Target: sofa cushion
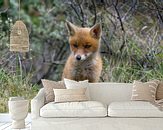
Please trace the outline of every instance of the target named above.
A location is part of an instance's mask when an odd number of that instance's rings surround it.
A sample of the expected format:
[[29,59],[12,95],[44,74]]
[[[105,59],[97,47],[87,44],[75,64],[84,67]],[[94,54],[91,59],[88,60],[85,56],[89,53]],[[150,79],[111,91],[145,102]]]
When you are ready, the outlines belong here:
[[131,100],[138,101],[149,101],[154,102],[155,98],[156,92],[159,82],[158,80],[153,80],[151,81],[145,82],[145,83],[138,81],[134,81],[133,85],[132,94]]
[[45,94],[45,103],[53,102],[55,98],[54,92],[53,89],[65,89],[65,85],[63,81],[59,81],[59,82],[49,80],[43,79],[41,80],[44,88]]
[[67,89],[73,89],[84,88],[82,87],[87,88],[86,92],[86,96],[87,96],[89,100],[90,98],[89,89],[89,85],[88,80],[79,81],[79,82],[72,80],[64,78],[64,82]]
[[55,100],[54,99],[55,103],[64,102],[74,102],[83,101],[87,101],[88,99],[86,95],[85,96],[86,88],[81,88],[77,89],[52,89],[54,90]]
[[61,103],[57,103],[51,102],[47,104],[40,109],[40,116],[43,117],[103,117],[107,116],[107,107],[100,102],[94,101],[87,101],[83,102],[71,102]]
[[108,116],[115,117],[163,117],[163,111],[161,111],[156,107],[149,102],[139,101],[129,101],[125,102],[114,102],[109,105],[108,110]]

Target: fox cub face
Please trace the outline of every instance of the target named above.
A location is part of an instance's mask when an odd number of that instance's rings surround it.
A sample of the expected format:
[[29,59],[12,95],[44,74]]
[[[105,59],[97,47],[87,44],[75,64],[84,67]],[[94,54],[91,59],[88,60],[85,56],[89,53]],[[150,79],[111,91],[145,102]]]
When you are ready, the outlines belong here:
[[97,24],[95,25],[91,28],[84,28],[78,27],[67,21],[66,23],[68,31],[69,31],[69,40],[70,48],[74,57],[77,61],[83,61],[85,60],[92,55],[98,51],[100,47],[101,28],[100,24]]

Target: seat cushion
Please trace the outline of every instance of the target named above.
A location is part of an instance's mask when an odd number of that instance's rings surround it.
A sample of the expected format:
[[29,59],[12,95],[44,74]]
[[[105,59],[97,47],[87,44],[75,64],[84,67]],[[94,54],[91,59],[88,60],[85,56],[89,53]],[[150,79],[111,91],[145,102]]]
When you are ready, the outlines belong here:
[[163,117],[163,111],[160,111],[157,107],[153,105],[149,102],[141,101],[129,101],[127,102],[114,102],[109,105],[108,110],[108,116],[115,117]]
[[71,102],[61,103],[57,103],[51,102],[47,104],[40,109],[40,116],[43,117],[103,117],[107,116],[107,107],[100,102],[94,101],[87,101],[83,102]]

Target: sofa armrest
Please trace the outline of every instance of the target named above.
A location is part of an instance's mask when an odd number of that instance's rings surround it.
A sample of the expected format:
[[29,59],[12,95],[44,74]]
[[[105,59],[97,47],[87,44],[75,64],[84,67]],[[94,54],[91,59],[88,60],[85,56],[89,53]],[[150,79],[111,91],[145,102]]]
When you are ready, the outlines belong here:
[[44,88],[43,88],[41,89],[40,89],[38,93],[31,101],[31,115],[32,119],[36,119],[36,118],[40,117],[40,109],[43,105],[44,107],[45,101],[45,97]]

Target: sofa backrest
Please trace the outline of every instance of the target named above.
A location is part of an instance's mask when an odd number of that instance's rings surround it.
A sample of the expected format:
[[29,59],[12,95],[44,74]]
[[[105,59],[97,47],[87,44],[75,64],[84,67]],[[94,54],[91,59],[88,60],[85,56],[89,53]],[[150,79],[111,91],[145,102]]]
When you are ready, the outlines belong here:
[[103,102],[105,104],[109,105],[111,102],[116,101],[129,101],[131,98],[132,88],[132,84],[130,83],[113,83],[104,82],[100,83],[89,83],[89,89],[91,100],[94,100]]

